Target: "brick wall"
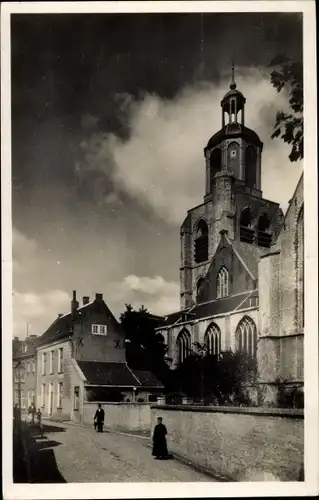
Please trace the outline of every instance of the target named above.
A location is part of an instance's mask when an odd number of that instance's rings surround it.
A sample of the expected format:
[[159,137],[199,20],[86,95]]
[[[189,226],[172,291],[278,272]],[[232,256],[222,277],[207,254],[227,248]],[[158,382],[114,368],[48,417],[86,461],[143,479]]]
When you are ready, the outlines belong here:
[[[149,432],[151,425],[151,415],[150,404],[146,403],[105,403],[101,402],[105,413],[105,428],[112,430],[144,432]],[[83,408],[83,420],[85,424],[93,424],[94,415],[97,408],[97,403],[89,403],[85,402]]]
[[173,407],[156,405],[151,407],[152,430],[156,422],[156,418],[161,415],[168,431],[167,441],[169,450],[187,460],[219,477],[223,477],[228,480],[243,481],[259,481],[268,480],[297,481],[303,464],[304,434],[303,415],[301,411],[292,410],[288,411],[268,411],[260,409],[223,408]]

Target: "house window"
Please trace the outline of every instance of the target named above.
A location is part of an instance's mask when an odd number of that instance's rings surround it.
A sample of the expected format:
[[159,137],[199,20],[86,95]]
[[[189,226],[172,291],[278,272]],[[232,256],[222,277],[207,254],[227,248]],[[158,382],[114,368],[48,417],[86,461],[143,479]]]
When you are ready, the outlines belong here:
[[50,374],[53,374],[54,372],[54,351],[53,349],[50,353]]
[[92,334],[97,335],[107,335],[107,325],[92,324]]
[[41,407],[45,407],[45,396],[46,384],[41,384]]
[[63,348],[59,348],[58,353],[58,372],[61,373],[62,373],[64,369],[63,360]]
[[23,352],[26,353],[28,352],[28,346],[29,345],[25,344],[23,346]]
[[46,375],[46,355],[47,357],[46,353],[42,353],[42,375]]
[[30,364],[31,363],[27,362],[27,372],[29,375],[30,371]]
[[57,395],[57,408],[62,408],[63,392],[63,382],[59,382],[58,385],[57,390],[58,388]]
[[25,365],[26,364],[22,363],[20,369],[20,382],[25,382]]
[[255,324],[253,320],[248,317],[244,317],[239,323],[236,330],[236,336],[237,350],[240,352],[244,352],[248,353],[251,357],[256,357],[257,345],[257,329]]
[[25,394],[24,390],[21,390],[21,408],[24,409],[25,409]]
[[207,349],[207,353],[211,355],[219,355],[220,353],[221,339],[221,333],[219,327],[215,324],[211,324],[206,331],[204,339]]
[[36,391],[34,390],[32,390],[32,401],[35,405],[36,401]]
[[187,357],[191,354],[191,338],[190,334],[187,329],[183,329],[179,334],[177,338],[177,342],[178,358],[178,363],[179,365],[183,363]]
[[36,364],[34,359],[32,362],[32,373],[35,373],[36,369]]
[[81,387],[77,386],[75,387],[74,388],[74,410],[79,410],[80,408],[80,388]]
[[219,271],[217,277],[217,298],[223,298],[228,296],[229,292],[229,285],[228,287],[229,281],[228,270],[223,266]]
[[15,397],[15,404],[19,404],[19,392],[17,389],[14,393]]

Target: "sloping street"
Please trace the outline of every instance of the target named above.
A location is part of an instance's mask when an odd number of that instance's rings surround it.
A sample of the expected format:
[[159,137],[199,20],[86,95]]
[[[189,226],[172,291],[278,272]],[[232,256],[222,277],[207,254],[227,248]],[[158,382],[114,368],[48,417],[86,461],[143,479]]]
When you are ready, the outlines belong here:
[[140,437],[106,432],[102,434],[96,433],[93,428],[78,426],[70,424],[45,421],[44,430],[44,439],[36,435],[36,442],[34,446],[36,475],[33,482],[151,482],[197,482],[214,481],[210,477],[194,470],[174,459],[170,460],[155,460],[151,455],[151,450],[148,445],[150,440]]

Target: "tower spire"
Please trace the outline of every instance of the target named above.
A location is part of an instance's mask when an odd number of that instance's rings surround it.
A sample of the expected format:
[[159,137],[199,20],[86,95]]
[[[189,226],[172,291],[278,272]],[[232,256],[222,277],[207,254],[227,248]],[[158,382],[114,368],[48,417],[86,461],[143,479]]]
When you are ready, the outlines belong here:
[[230,85],[230,89],[232,90],[236,89],[235,74],[235,67],[234,56],[234,52],[233,50],[232,63],[232,77]]

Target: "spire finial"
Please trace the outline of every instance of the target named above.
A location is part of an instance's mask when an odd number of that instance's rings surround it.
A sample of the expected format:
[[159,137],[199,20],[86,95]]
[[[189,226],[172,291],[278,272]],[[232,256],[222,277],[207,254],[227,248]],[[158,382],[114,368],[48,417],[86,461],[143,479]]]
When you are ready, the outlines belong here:
[[232,63],[232,79],[230,85],[230,89],[232,90],[236,89],[235,74],[235,67],[234,56],[234,52],[233,50]]

